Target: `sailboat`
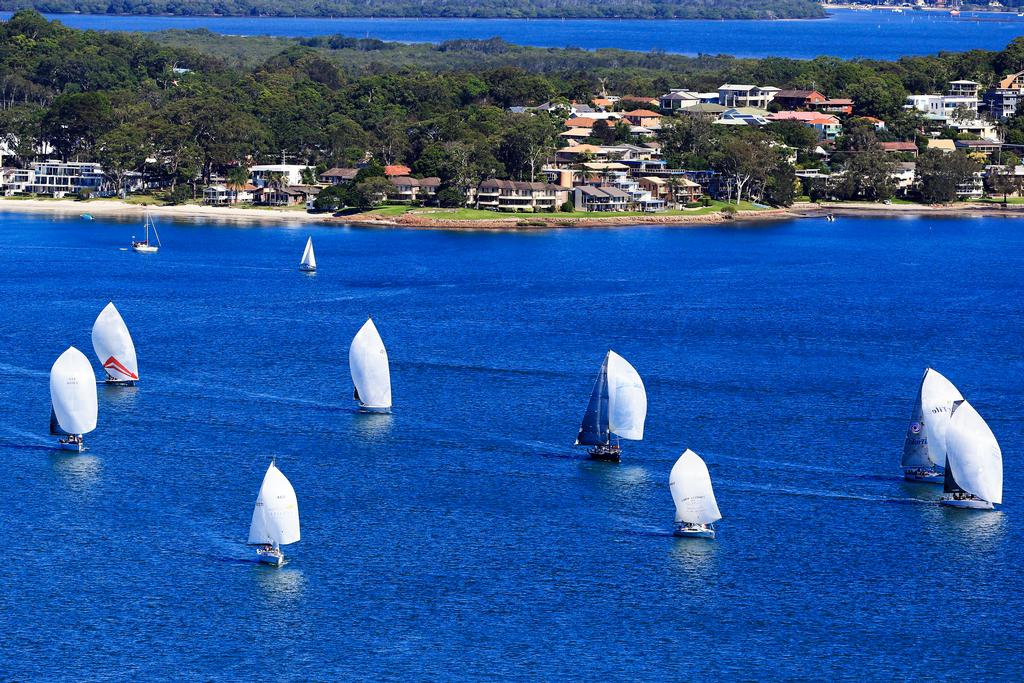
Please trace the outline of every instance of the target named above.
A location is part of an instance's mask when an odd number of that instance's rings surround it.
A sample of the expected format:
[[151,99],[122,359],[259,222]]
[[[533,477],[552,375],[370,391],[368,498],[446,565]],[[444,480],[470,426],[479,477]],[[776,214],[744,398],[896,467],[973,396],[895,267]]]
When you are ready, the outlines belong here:
[[642,440],[647,408],[647,398],[643,383],[637,371],[623,358],[613,351],[609,350],[603,362],[579,430],[575,445],[591,446],[589,453],[592,459],[620,462],[621,449],[618,443],[612,443],[611,434],[630,440]]
[[248,540],[248,544],[257,546],[256,552],[258,561],[280,567],[284,561],[284,554],[279,547],[300,541],[300,530],[297,498],[294,489],[288,480],[272,461],[264,477],[253,511]]
[[954,403],[964,399],[958,389],[945,377],[933,369],[926,368],[921,381],[913,412],[906,436],[901,461],[905,480],[909,481],[941,484],[944,479],[943,469],[946,463],[946,432]]
[[382,340],[371,318],[368,318],[351,342],[349,353],[349,364],[354,387],[354,399],[359,402],[360,411],[367,412],[386,413],[391,411],[392,397],[388,355]]
[[311,235],[307,240],[307,241],[302,257],[299,268],[301,271],[310,272],[315,272],[317,267]]
[[[135,252],[142,253],[156,253],[161,245],[162,246],[155,224],[149,212],[146,211],[144,227],[145,232],[143,241],[136,241],[133,235],[132,248]],[[151,228],[156,239],[156,245],[151,244],[149,235]]]
[[964,399],[954,404],[946,435],[947,457],[942,504],[958,508],[993,509],[994,504],[1002,504],[1003,472],[1001,452],[999,445],[988,425],[971,404]]
[[84,450],[83,435],[94,430],[97,423],[98,403],[95,377],[87,357],[74,347],[69,347],[54,363],[51,368],[49,381],[51,401],[50,433],[67,437],[59,440],[58,445],[62,450],[80,452]]
[[98,316],[92,328],[92,342],[94,350],[106,374],[105,383],[132,387],[139,378],[136,352],[132,339],[125,323],[116,307],[110,301]]
[[682,537],[714,539],[715,535],[714,522],[720,520],[721,516],[714,494],[708,469],[701,457],[690,449],[686,449],[676,462],[670,473],[669,484],[676,510],[674,535]]

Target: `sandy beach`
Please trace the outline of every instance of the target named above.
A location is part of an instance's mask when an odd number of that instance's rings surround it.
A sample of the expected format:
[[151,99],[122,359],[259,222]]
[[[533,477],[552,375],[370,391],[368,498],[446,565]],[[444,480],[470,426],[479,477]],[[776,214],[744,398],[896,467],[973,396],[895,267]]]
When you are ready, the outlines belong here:
[[0,212],[43,212],[77,216],[86,213],[98,216],[116,216],[141,219],[147,209],[156,217],[196,219],[207,221],[293,225],[312,223],[417,229],[458,230],[536,230],[558,228],[650,226],[692,226],[815,218],[831,214],[842,216],[927,216],[957,217],[988,216],[1024,217],[1024,205],[972,204],[936,205],[842,202],[823,204],[798,203],[788,208],[738,212],[731,216],[718,212],[691,215],[661,214],[626,216],[561,216],[557,214],[495,214],[494,218],[465,220],[449,219],[414,213],[383,215],[371,213],[336,215],[307,213],[303,211],[271,208],[247,208],[197,205],[147,206],[112,200],[90,201],[30,199],[0,199]]

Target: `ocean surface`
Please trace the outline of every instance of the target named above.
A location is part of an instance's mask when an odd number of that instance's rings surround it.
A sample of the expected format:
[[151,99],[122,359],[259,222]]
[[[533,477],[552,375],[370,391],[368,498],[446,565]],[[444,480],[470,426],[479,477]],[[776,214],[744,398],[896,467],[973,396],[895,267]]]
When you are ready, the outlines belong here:
[[[1021,328],[1024,311],[1024,224],[1013,220],[924,218],[809,220],[741,227],[558,230],[526,234],[161,223],[162,251],[149,256],[123,251],[138,224],[0,212],[0,404],[0,455],[6,467],[0,494],[5,555],[0,591],[1,677],[12,680],[290,680],[615,679],[1020,680],[1024,674],[1019,629],[1024,612],[1024,441]],[[1002,446],[1006,472],[1004,509],[991,513],[940,508],[938,487],[903,483],[898,462],[920,375],[929,363],[955,382],[988,421]],[[57,452],[47,431],[49,366],[71,344],[91,356],[91,322],[110,299],[118,306],[136,341],[142,380],[136,389],[99,388],[99,425],[82,456]],[[624,442],[622,464],[591,462],[572,444],[603,355],[610,347],[631,361],[646,382],[650,410],[643,442]],[[245,541],[257,490],[271,457],[296,487],[303,533],[280,570],[258,565]],[[707,459],[723,516],[716,541],[674,539],[668,471],[686,446]],[[395,407],[391,416],[356,414],[347,366],[347,345],[368,314],[373,316],[391,357]],[[313,276],[296,271],[307,234],[314,238],[320,270]]]
[[[901,14],[885,11],[832,10],[827,19],[774,21],[730,20],[434,19],[191,17],[80,15],[47,15],[74,28],[99,30],[146,31],[205,28],[221,34],[242,35],[304,36],[335,34],[407,42],[439,42],[456,39],[485,39],[497,36],[515,44],[544,47],[615,48],[688,54],[728,54],[753,57],[775,56],[807,59],[822,55],[893,60],[903,56],[975,49],[999,50],[1024,32],[1024,20],[1011,13],[965,13],[956,18],[940,12],[907,11]],[[0,18],[10,17],[10,13],[0,13]]]

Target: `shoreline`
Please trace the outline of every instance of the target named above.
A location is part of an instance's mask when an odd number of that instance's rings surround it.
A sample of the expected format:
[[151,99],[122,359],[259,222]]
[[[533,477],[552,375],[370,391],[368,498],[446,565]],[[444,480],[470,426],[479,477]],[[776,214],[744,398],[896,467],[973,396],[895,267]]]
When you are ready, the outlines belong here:
[[366,213],[346,215],[310,214],[304,211],[191,205],[162,206],[134,204],[116,200],[82,202],[74,200],[0,199],[0,212],[47,213],[76,217],[84,214],[141,220],[147,211],[157,217],[207,220],[245,224],[350,226],[405,229],[462,230],[530,231],[572,228],[618,228],[651,226],[680,227],[741,224],[824,217],[829,214],[852,217],[969,217],[992,216],[1024,219],[1024,204],[961,204],[949,205],[881,204],[861,202],[839,202],[823,204],[799,203],[787,208],[739,211],[732,217],[719,212],[690,215],[661,215],[610,216],[562,217],[557,214],[495,214],[494,219],[446,219],[408,213],[395,216]]

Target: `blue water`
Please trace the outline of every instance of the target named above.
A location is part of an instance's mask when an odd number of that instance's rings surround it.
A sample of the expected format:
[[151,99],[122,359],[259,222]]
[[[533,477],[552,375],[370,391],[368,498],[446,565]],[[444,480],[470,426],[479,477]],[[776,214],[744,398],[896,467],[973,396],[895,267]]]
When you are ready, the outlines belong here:
[[406,42],[438,42],[455,39],[483,39],[499,36],[514,44],[545,47],[614,48],[644,51],[656,50],[685,54],[728,54],[753,57],[774,56],[801,58],[829,55],[845,58],[862,57],[891,60],[904,56],[976,49],[1000,50],[1024,31],[1024,19],[1009,13],[964,14],[956,19],[944,13],[834,10],[827,19],[782,21],[644,20],[575,20],[292,18],[48,15],[72,27],[84,29],[138,31],[205,28],[222,34],[246,35],[305,36],[336,34]]
[[[269,667],[284,680],[554,678],[655,680],[924,679],[1019,680],[1024,673],[1018,633],[1024,610],[1022,508],[1024,233],[1012,219],[812,219],[750,228],[564,230],[521,235],[312,227],[242,227],[162,222],[160,254],[146,257],[121,250],[137,225],[0,212],[0,391],[1,525],[5,546],[0,615],[2,677],[14,680],[240,680]],[[1002,444],[1006,464],[1005,509],[987,514],[937,506],[938,487],[903,483],[897,463],[920,374],[927,363],[947,374],[984,415]],[[82,457],[56,453],[47,430],[49,364],[71,343],[90,355],[92,319],[112,298],[135,336],[143,381],[135,390],[100,388],[100,421]],[[626,443],[621,465],[587,461],[571,445],[602,356],[609,347],[630,359],[646,381],[650,405],[645,441]],[[303,536],[280,571],[258,565],[244,543],[256,491],[272,455],[300,497]],[[707,459],[724,517],[715,542],[673,539],[668,471],[685,446]],[[391,356],[396,409],[392,417],[354,414],[346,363],[348,342],[368,314],[373,314]],[[295,269],[307,234],[314,235],[320,272],[308,277]]]

